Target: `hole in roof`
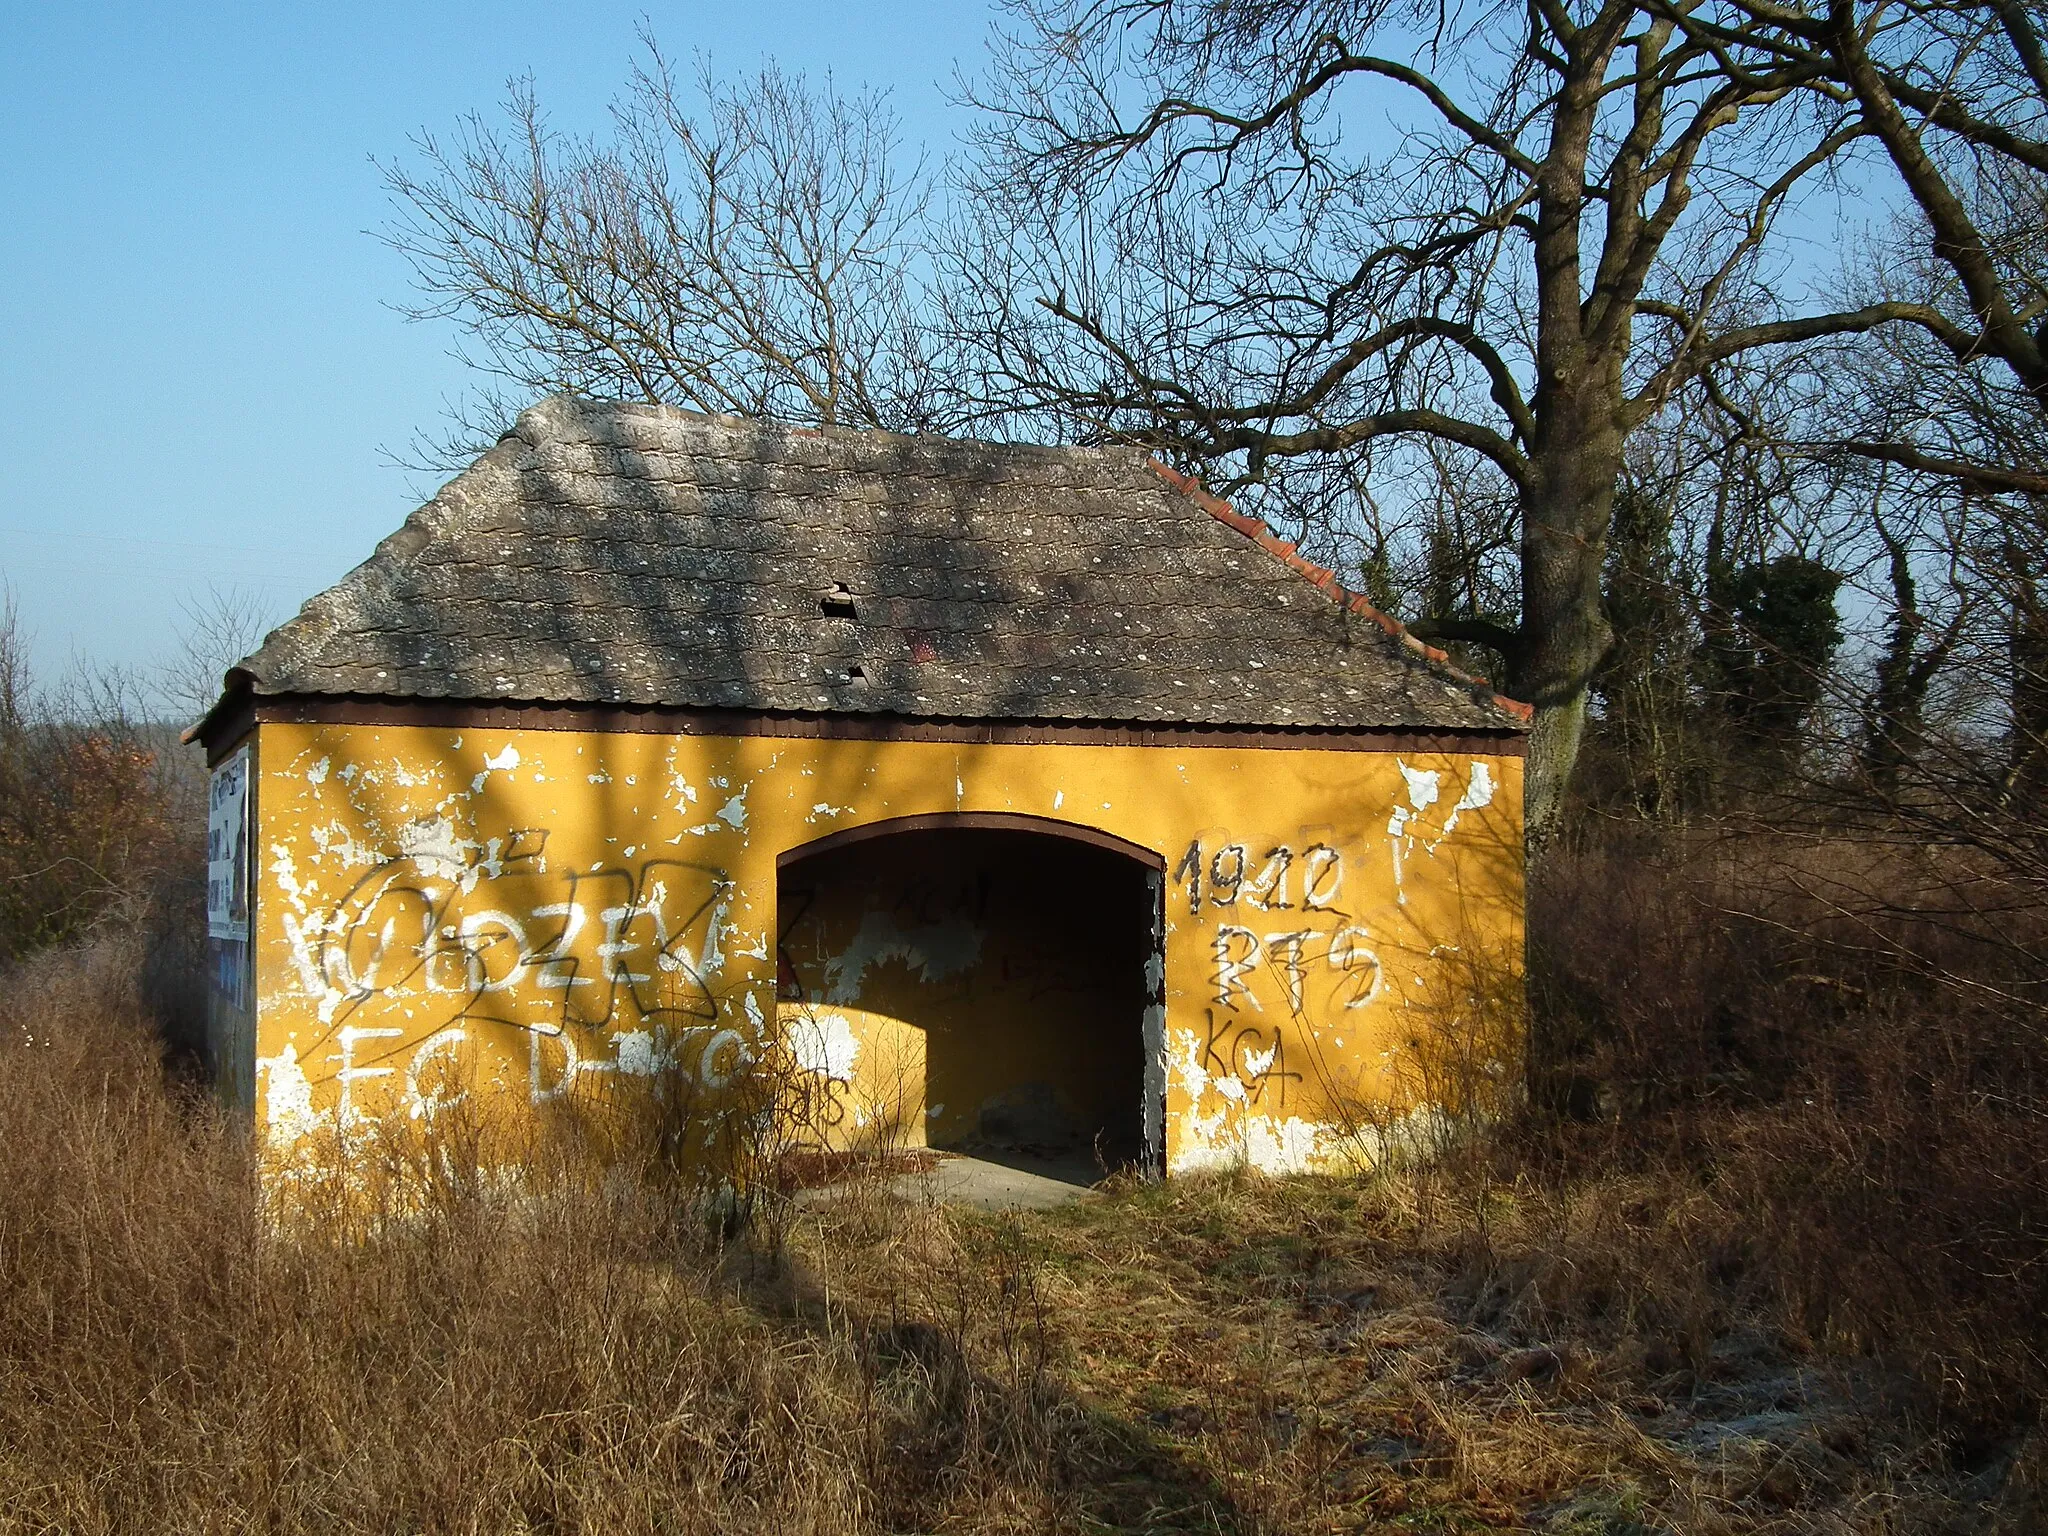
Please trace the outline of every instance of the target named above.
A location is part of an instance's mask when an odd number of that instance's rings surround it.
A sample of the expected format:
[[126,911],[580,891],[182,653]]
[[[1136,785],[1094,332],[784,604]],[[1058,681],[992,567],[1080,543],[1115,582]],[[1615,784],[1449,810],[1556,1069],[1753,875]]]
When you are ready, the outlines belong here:
[[866,680],[866,675],[863,668],[856,664],[848,668],[846,676],[848,682],[854,684],[864,684]]
[[835,582],[830,589],[821,594],[820,606],[823,616],[849,619],[858,617],[855,599],[844,582]]

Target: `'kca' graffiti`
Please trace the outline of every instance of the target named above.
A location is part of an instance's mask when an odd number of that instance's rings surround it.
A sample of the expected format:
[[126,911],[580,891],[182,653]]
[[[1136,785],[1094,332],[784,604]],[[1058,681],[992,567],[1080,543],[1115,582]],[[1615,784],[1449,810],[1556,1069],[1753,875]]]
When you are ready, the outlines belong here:
[[1301,1083],[1303,1074],[1289,1067],[1285,1035],[1277,1028],[1266,1029],[1227,1013],[1220,1017],[1214,1007],[1205,1009],[1205,1031],[1198,1063],[1207,1081],[1215,1084],[1224,1096],[1255,1107],[1263,1107],[1270,1093],[1273,1108],[1287,1107],[1291,1085]]
[[322,1023],[340,1027],[371,999],[404,1002],[409,1033],[489,1022],[565,1039],[569,1030],[656,1031],[673,1040],[710,1024],[720,1013],[709,983],[721,966],[720,943],[733,884],[723,870],[669,859],[645,860],[619,868],[549,869],[544,830],[522,830],[480,845],[457,842],[442,826],[442,835],[412,835],[399,855],[377,863],[328,911],[301,923],[286,915],[286,933],[303,990],[318,1000]]

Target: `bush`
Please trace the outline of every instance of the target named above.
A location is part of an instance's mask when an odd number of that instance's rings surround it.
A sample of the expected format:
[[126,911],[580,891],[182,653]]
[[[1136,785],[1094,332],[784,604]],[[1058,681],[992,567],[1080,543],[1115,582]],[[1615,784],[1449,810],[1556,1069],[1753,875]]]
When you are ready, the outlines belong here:
[[1510,1154],[1568,1184],[1626,1170],[1661,1183],[1691,1226],[1679,1263],[1713,1252],[1723,1288],[1768,1290],[1787,1335],[1838,1356],[1872,1356],[1901,1368],[1911,1404],[1966,1437],[1998,1437],[2041,1416],[2048,1351],[2048,1047],[2035,999],[2048,958],[2048,922],[2035,906],[1999,895],[2000,872],[1963,851],[1889,845],[1868,836],[1802,837],[1747,827],[1654,835],[1638,827],[1563,850],[1542,869],[1533,896],[1532,993],[1537,1027],[1531,1077],[1544,1116],[1524,1127]]

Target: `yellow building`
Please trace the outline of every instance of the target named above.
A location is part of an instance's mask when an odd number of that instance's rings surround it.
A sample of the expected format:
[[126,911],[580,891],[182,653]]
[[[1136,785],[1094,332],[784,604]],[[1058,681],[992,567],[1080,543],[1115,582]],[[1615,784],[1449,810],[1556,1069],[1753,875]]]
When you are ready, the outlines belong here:
[[1171,1171],[1230,1163],[1289,1171],[1369,1156],[1396,1123],[1458,1089],[1432,1051],[1497,1080],[1512,1072],[1512,1041],[1446,1042],[1483,1009],[1475,977],[1519,977],[1524,711],[1448,665],[1261,526],[1134,450],[1046,449],[779,427],[563,398],[545,403],[238,667],[196,734],[215,769],[209,905],[219,1074],[276,1154],[379,1120],[428,1124],[455,1103],[510,1106],[649,1092],[683,1095],[711,1125],[734,1082],[773,1059],[796,1086],[802,1134],[829,1148],[892,1144],[1017,1150]]

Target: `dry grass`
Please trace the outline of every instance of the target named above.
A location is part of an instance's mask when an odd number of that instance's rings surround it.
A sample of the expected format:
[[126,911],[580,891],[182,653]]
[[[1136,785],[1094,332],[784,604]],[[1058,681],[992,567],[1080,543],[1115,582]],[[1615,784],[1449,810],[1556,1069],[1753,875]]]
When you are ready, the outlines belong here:
[[1362,1180],[1217,1177],[1125,1186],[1055,1214],[985,1218],[892,1199],[857,1171],[832,1200],[785,1198],[817,1168],[759,1180],[751,1230],[732,1241],[668,1178],[607,1173],[568,1143],[533,1147],[516,1197],[457,1157],[386,1147],[387,1205],[264,1220],[237,1143],[202,1102],[167,1082],[122,948],[48,956],[14,972],[0,1010],[0,1529],[356,1531],[1469,1530],[1866,1533],[2048,1529],[2040,1420],[2048,1185],[2027,1019],[1935,990],[1928,971],[1852,974],[1822,912],[1795,920],[1797,889],[1718,853],[1675,867],[1624,849],[1553,865],[1537,998],[1545,1034],[1538,1109],[1442,1147],[1440,1161]]
[[[2024,1447],[1987,1470],[1958,1465],[1952,1447],[1900,1409],[1873,1361],[1828,1356],[1784,1329],[1769,1298],[1724,1285],[1706,1254],[1684,1275],[1687,1251],[1731,1240],[1731,1212],[1702,1198],[1693,1209],[1671,1209],[1672,1188],[1624,1178],[1493,1186],[1483,1200],[1408,1173],[1375,1180],[1200,1178],[1126,1190],[1055,1214],[1001,1218],[898,1211],[884,1223],[859,1199],[817,1213],[791,1236],[810,1281],[869,1311],[902,1306],[910,1278],[932,1276],[920,1304],[946,1316],[948,1287],[1031,1259],[1030,1306],[1045,1317],[1049,1372],[1092,1413],[1149,1441],[1153,1468],[1126,1473],[1124,1502],[1090,1511],[1133,1528],[1327,1532],[1377,1529],[1733,1532],[2031,1531],[2041,1512],[2026,1502]],[[1174,1506],[1169,1489],[1199,1496]]]
[[0,1527],[23,1530],[860,1531],[916,1528],[1043,1529],[1066,1525],[1066,1487],[1094,1441],[1087,1421],[1041,1399],[1031,1376],[955,1356],[909,1368],[887,1329],[840,1306],[780,1307],[661,1192],[562,1167],[535,1170],[520,1200],[495,1199],[461,1180],[423,1180],[409,1220],[271,1229],[258,1219],[235,1141],[203,1107],[169,1092],[115,962],[84,968],[53,962],[15,979],[0,1049]]
[[1556,1186],[1625,1169],[1723,1214],[1714,1295],[1740,1290],[1771,1302],[1786,1329],[1831,1354],[1883,1355],[1909,1380],[1908,1404],[1964,1447],[1991,1448],[2048,1408],[2048,1016],[2038,999],[2048,972],[2048,916],[1968,861],[1925,848],[1739,838],[1686,847],[1605,851],[1556,864],[1547,876],[1545,939],[1535,979],[1550,1100],[1568,1102],[1589,1074],[1600,1086],[1580,1125],[1538,1123],[1511,1152],[1515,1166]]

